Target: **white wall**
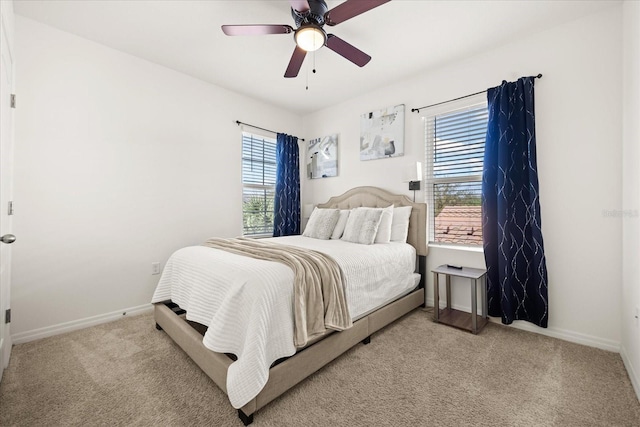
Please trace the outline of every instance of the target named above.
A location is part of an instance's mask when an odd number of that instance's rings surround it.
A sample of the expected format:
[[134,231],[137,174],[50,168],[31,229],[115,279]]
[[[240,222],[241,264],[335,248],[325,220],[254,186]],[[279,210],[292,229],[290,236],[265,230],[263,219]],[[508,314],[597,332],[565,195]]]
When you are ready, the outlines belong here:
[[[621,74],[622,49],[621,44],[621,7],[615,7],[512,43],[440,69],[428,70],[412,79],[396,83],[341,104],[305,117],[305,136],[314,137],[339,132],[339,177],[307,181],[303,203],[319,203],[354,186],[372,185],[411,195],[402,179],[404,169],[411,161],[424,160],[423,123],[419,114],[409,112],[412,108],[447,100],[499,85],[502,80],[514,80],[521,76],[542,73],[544,78],[536,81],[537,139],[542,218],[549,277],[550,327],[546,330],[532,326],[538,331],[571,340],[618,351],[621,337],[621,220],[603,215],[603,211],[622,209],[621,183]],[[407,106],[405,157],[363,162],[359,161],[359,115],[372,110],[403,103]],[[477,267],[485,266],[482,253],[431,248],[428,259],[428,270],[446,262]],[[468,287],[454,286],[454,306],[470,308]],[[432,300],[432,278],[429,274],[428,295]],[[527,322],[514,322],[528,329]],[[416,54],[429,55],[416,49]],[[424,200],[421,193],[416,199]]]
[[159,276],[151,276],[151,261],[165,262],[174,249],[203,242],[209,236],[233,236],[241,234],[241,129],[233,122],[237,120],[299,135],[301,119],[293,114],[19,16],[16,20],[18,107],[16,117],[15,188],[15,233],[18,239],[14,245],[12,300],[12,331],[16,341],[40,336],[73,322],[148,304]]
[[638,80],[640,73],[640,3],[636,1],[626,1],[623,5],[624,26],[623,84],[623,160],[622,168],[623,181],[623,244],[622,329],[622,338],[621,353],[637,394],[640,398],[640,320],[636,311],[640,306],[640,215],[640,152],[640,84]]

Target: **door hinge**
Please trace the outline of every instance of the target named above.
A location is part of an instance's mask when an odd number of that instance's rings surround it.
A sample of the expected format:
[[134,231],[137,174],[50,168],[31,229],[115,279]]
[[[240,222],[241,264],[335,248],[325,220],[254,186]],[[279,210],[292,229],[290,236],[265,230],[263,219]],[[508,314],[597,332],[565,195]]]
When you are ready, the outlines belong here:
[[12,201],[9,201],[8,204],[7,214],[10,216],[14,214],[13,203]]
[[10,102],[11,106],[11,108],[16,108],[16,96],[15,94],[11,94]]
[[5,324],[9,324],[11,321],[11,309],[7,309],[5,312]]

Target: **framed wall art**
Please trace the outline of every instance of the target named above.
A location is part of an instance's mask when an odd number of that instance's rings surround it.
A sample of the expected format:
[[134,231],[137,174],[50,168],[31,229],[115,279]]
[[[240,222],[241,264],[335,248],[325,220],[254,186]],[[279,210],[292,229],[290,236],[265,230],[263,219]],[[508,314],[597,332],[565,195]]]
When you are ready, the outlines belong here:
[[307,152],[307,177],[312,179],[330,177],[334,177],[338,175],[338,134],[333,134],[320,138],[310,139]]
[[362,114],[360,120],[360,160],[369,160],[401,156],[404,154],[404,116],[405,106],[402,104]]

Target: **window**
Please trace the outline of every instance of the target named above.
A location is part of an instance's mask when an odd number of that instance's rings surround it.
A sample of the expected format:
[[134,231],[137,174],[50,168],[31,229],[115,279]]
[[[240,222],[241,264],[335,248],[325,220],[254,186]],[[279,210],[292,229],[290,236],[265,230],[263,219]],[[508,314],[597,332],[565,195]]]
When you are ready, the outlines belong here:
[[243,214],[243,235],[273,235],[275,185],[276,181],[276,143],[275,139],[243,132],[242,137],[242,152]]
[[465,99],[466,105],[454,109],[448,103],[448,110],[433,111],[426,119],[426,189],[428,205],[430,210],[429,230],[430,242],[446,244],[456,244],[472,246],[482,246],[482,236],[481,193],[484,150],[488,116],[487,106],[483,96]]

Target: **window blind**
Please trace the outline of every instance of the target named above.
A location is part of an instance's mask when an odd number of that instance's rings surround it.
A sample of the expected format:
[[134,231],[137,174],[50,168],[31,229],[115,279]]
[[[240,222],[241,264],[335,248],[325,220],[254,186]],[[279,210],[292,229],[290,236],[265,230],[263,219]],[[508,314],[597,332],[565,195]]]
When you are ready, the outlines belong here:
[[487,107],[483,106],[439,115],[433,118],[434,133],[433,138],[434,149],[433,172],[433,178],[450,177],[457,177],[482,174],[483,157],[488,115]]
[[271,235],[273,231],[273,211],[276,176],[276,139],[243,132],[242,137],[242,172],[243,194],[243,235]]

